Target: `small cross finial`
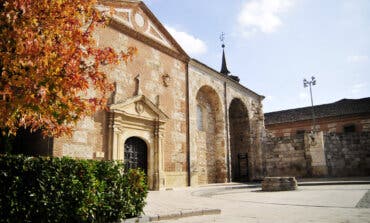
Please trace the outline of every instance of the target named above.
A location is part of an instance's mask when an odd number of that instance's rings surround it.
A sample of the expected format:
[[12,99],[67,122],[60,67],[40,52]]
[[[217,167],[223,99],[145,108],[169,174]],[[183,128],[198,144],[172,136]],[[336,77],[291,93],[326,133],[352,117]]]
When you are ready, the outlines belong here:
[[222,48],[226,47],[225,46],[224,42],[225,38],[225,34],[226,33],[222,32],[219,38],[220,38],[220,40],[222,43]]

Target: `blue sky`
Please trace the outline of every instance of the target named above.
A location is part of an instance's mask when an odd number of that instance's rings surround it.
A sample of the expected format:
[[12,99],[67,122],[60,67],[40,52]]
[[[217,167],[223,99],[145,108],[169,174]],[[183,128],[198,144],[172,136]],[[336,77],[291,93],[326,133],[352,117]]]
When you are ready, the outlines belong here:
[[243,85],[260,94],[265,96],[264,107],[265,112],[308,106],[310,105],[309,90],[303,87],[303,78],[310,78],[313,74],[317,80],[317,85],[313,87],[314,104],[330,103],[345,98],[355,98],[370,97],[370,0],[214,0],[144,0],[145,3],[174,36],[190,56],[203,62],[216,70],[220,70],[222,49],[219,37],[221,32],[225,32],[226,53],[228,67],[232,74],[239,76]]

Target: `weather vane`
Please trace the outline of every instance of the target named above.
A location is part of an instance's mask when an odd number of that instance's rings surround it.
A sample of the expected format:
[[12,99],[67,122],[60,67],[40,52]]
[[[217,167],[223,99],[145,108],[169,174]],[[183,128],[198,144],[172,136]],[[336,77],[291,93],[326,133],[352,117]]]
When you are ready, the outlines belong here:
[[222,48],[226,47],[225,46],[224,42],[225,38],[225,36],[224,32],[222,32],[219,38],[220,38],[220,40],[222,43]]

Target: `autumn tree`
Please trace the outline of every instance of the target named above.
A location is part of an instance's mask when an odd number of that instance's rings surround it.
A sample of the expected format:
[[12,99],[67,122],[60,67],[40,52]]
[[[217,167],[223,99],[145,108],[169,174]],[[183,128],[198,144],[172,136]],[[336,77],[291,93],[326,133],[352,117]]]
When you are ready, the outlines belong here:
[[[26,128],[32,131],[41,130],[45,136],[60,136],[64,134],[70,134],[75,123],[82,118],[106,107],[107,97],[114,87],[108,82],[106,73],[102,72],[102,66],[129,60],[134,53],[135,48],[128,47],[126,52],[116,52],[110,48],[99,48],[94,41],[93,34],[96,27],[107,23],[110,12],[100,12],[95,6],[97,0],[0,0],[0,71],[1,75],[0,86],[0,128],[3,135],[16,135],[18,128]],[[95,96],[89,97],[88,90],[93,91]]]

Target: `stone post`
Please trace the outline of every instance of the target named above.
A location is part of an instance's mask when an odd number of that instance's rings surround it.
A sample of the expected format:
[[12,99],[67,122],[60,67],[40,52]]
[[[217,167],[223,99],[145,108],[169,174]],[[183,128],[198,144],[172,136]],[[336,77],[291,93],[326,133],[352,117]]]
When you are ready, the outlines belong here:
[[305,143],[306,153],[310,155],[311,161],[310,159],[310,164],[312,172],[312,176],[315,177],[321,177],[326,176],[328,175],[328,171],[325,154],[324,147],[323,131],[319,132],[317,132],[305,134]]

